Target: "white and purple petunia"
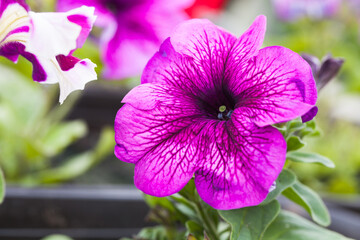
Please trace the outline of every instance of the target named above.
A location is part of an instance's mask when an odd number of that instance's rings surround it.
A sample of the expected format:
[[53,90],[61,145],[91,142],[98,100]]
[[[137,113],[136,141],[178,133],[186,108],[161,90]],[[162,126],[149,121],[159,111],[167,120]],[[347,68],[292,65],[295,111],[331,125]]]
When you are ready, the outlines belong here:
[[58,0],[58,9],[62,11],[83,5],[96,7],[97,20],[94,25],[104,28],[99,40],[101,58],[105,65],[103,74],[106,79],[121,79],[140,75],[148,61],[158,49],[162,42],[170,33],[177,24],[189,18],[184,10],[192,4],[194,0],[93,0]]
[[205,202],[217,209],[231,209],[257,205],[264,200],[282,169],[286,158],[286,143],[280,132],[272,124],[288,121],[303,115],[315,105],[318,96],[310,65],[296,53],[284,47],[274,46],[261,49],[266,27],[266,18],[260,15],[245,33],[239,38],[206,20],[190,20],[179,25],[171,36],[163,44],[147,65],[142,76],[142,84],[128,93],[122,101],[126,104],[118,111],[115,121],[115,154],[120,160],[135,164],[135,185],[146,194],[162,197],[175,193],[182,189],[194,175],[197,192]]
[[340,8],[341,0],[272,0],[275,10],[276,14],[278,18],[284,21],[294,21],[304,17],[308,17],[314,19],[320,19],[332,16],[337,13]]
[[94,12],[94,8],[86,7],[82,7],[63,13],[37,13],[30,11],[24,0],[0,0],[0,54],[16,63],[20,54],[33,64],[33,80],[42,83],[59,83],[60,89],[60,104],[74,90],[84,89],[85,84],[90,81],[98,79],[94,69],[97,66],[88,59],[81,60],[71,55],[78,48],[82,47],[90,31],[95,20]]

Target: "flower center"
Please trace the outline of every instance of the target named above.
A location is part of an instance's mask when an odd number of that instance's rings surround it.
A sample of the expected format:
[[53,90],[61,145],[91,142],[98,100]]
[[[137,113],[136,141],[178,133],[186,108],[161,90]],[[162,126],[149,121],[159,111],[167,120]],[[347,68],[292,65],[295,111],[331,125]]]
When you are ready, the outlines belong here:
[[207,92],[200,92],[196,99],[196,102],[199,107],[204,113],[208,117],[212,119],[218,119],[216,120],[226,121],[230,119],[233,112],[236,107],[237,102],[237,98],[234,97],[232,93],[227,86],[223,86],[221,85],[208,90]]
[[221,105],[219,108],[219,112],[217,116],[219,120],[229,120],[233,112],[234,111],[230,109],[226,109],[228,108],[224,105]]

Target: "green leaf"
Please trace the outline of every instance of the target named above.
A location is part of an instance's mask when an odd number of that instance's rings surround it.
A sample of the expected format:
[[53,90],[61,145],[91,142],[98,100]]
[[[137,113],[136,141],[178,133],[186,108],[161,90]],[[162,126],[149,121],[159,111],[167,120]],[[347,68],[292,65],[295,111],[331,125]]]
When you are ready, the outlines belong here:
[[263,240],[351,240],[335,232],[330,231],[315,224],[293,213],[283,210],[271,224],[265,232]]
[[176,210],[173,204],[168,198],[164,197],[157,197],[145,194],[144,195],[144,199],[147,204],[152,208],[159,206],[168,210],[171,212],[175,212]]
[[217,226],[220,220],[220,218],[217,210],[212,207],[206,203],[202,200],[200,200],[200,203],[202,207],[206,213],[206,214],[210,220],[212,222]]
[[180,201],[185,199],[181,197],[179,197],[177,198],[173,196],[170,197],[174,200],[175,200],[174,206],[178,211],[189,219],[198,219],[198,216],[196,212],[196,209],[193,203],[182,201]]
[[316,128],[316,122],[314,120],[310,120],[312,121],[309,121],[305,123],[307,125],[305,126],[313,130],[316,130],[317,126]]
[[276,217],[280,211],[280,204],[275,200],[266,205],[262,205],[232,210],[219,210],[219,213],[223,219],[227,221],[231,225],[232,229],[230,240],[257,240],[261,239],[265,231],[270,224]]
[[167,240],[167,235],[166,230],[164,226],[154,226],[156,227],[151,227],[143,228],[138,234],[136,239],[153,240]]
[[287,139],[287,149],[288,153],[290,151],[294,151],[299,149],[305,146],[305,142],[304,142],[297,136],[292,136]]
[[41,143],[43,150],[47,156],[54,156],[60,152],[66,147],[76,140],[84,136],[87,132],[87,128],[85,122],[78,120],[69,122],[56,124],[51,126],[42,140]]
[[0,205],[3,201],[5,196],[6,187],[5,183],[5,179],[2,171],[0,168]]
[[298,204],[304,208],[310,215],[315,222],[323,226],[328,226],[331,221],[330,216],[326,207],[322,200],[318,195],[318,194],[308,187],[304,185],[299,182],[297,182],[289,188],[284,191],[282,194],[294,202]]
[[59,183],[64,181],[69,180],[81,175],[91,168],[92,164],[91,165],[91,161],[93,154],[90,152],[86,152],[79,154],[68,159],[61,166],[50,169],[43,170],[27,176],[20,181],[24,184],[40,184],[38,183],[48,184]]
[[192,178],[179,193],[182,196],[186,199],[191,200],[189,201],[194,201],[195,197],[195,187],[194,178]]
[[321,155],[315,153],[297,152],[289,152],[291,153],[287,153],[287,159],[288,159],[295,162],[312,163],[318,163],[330,168],[334,168],[335,166],[333,162],[329,159],[328,158]]
[[296,119],[294,120],[289,122],[288,126],[287,127],[290,133],[291,132],[292,132],[300,130],[304,128],[305,126],[300,119]]
[[40,119],[44,111],[47,104],[46,97],[45,93],[40,85],[35,83],[28,78],[13,69],[0,64],[0,69],[1,73],[0,80],[0,97],[1,101],[5,103],[11,107],[11,111],[16,117],[15,122],[8,122],[11,124],[16,124],[17,126],[16,131],[32,130],[37,123]]
[[296,177],[294,173],[289,170],[285,169],[283,169],[276,181],[276,188],[268,194],[267,198],[260,204],[264,205],[269,203],[273,200],[276,199],[278,195],[279,195],[286,189],[292,185],[296,182]]
[[310,121],[305,123],[305,127],[298,132],[298,135],[302,138],[306,136],[318,136],[322,133],[317,129],[316,122],[313,120]]
[[204,231],[204,230],[203,226],[196,222],[197,221],[190,220],[186,222],[185,225],[188,231],[187,234],[190,234],[194,236],[196,240],[202,238]]
[[46,237],[41,239],[42,240],[73,240],[73,239],[67,236],[58,234],[53,234],[55,235],[50,235]]
[[93,150],[84,152],[71,157],[65,160],[63,164],[59,166],[54,168],[32,173],[22,179],[21,178],[21,183],[31,185],[37,183],[57,183],[72,179],[79,176],[83,174],[101,161],[109,154],[113,151],[114,141],[114,131],[110,128],[104,128],[101,133],[100,138],[96,146]]

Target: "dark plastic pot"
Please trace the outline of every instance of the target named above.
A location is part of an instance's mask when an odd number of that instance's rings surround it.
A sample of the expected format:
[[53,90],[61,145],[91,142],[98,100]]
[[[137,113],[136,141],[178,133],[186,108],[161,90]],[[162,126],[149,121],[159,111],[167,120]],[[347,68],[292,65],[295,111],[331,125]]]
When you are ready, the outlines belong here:
[[[8,187],[5,201],[0,207],[0,239],[13,240],[37,240],[50,234],[59,233],[67,235],[77,240],[116,240],[122,237],[130,237],[138,232],[141,228],[151,225],[145,221],[148,208],[144,202],[141,193],[131,185],[119,185],[115,186],[76,186],[56,188],[34,188]],[[332,219],[332,223],[329,228],[354,239],[360,239],[360,202],[331,199],[326,200]],[[279,199],[284,208],[305,216],[309,215],[300,207],[284,198]]]
[[39,239],[50,234],[58,233],[67,235],[77,240],[115,240],[125,236],[129,237],[135,234],[143,227],[149,225],[144,219],[149,209],[144,202],[141,193],[133,187],[125,186],[109,187],[105,186],[97,187],[75,187],[50,188],[31,188],[9,187],[7,189],[5,202],[0,206],[0,239],[13,240],[28,240]]

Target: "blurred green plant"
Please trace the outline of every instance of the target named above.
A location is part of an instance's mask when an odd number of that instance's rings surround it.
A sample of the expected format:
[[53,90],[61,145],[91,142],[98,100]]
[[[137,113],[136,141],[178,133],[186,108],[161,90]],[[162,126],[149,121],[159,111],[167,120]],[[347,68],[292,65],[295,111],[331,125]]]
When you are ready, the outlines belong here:
[[[303,19],[295,22],[287,23],[279,21],[273,19],[275,23],[269,24],[270,28],[268,32],[268,45],[274,45],[274,43],[287,47],[299,53],[308,53],[316,56],[320,58],[330,52],[335,56],[340,56],[346,60],[342,68],[338,77],[339,86],[343,87],[346,93],[360,93],[360,71],[358,71],[360,64],[360,30],[359,13],[350,7],[347,1],[343,1],[342,7],[334,17],[319,20]],[[360,129],[358,125],[338,119],[330,118],[331,107],[326,99],[320,99],[319,106],[319,112],[317,120],[322,127],[323,131],[321,140],[313,138],[306,139],[308,143],[304,151],[319,153],[332,159],[336,165],[335,169],[324,168],[319,165],[309,165],[297,162],[291,163],[291,167],[297,175],[299,179],[312,188],[323,193],[327,192],[341,194],[360,194],[360,160],[359,139]],[[299,141],[296,138],[288,142],[290,148],[293,141]]]
[[360,128],[348,122],[337,120],[329,121],[328,117],[323,115],[321,110],[317,119],[321,125],[323,130],[323,135],[320,142],[316,139],[308,139],[308,144],[305,151],[315,151],[320,154],[326,155],[334,161],[336,168],[334,169],[327,169],[320,166],[314,166],[298,163],[292,163],[291,167],[297,174],[299,178],[306,184],[320,192],[324,192],[342,194],[354,194],[360,192],[360,186],[359,182],[360,178],[360,157],[359,142]]
[[330,18],[315,20],[305,18],[295,22],[286,23],[279,21],[273,24],[269,24],[271,28],[268,32],[269,40],[266,44],[271,45],[275,43],[289,48],[296,52],[303,53],[309,53],[320,58],[330,52],[335,56],[342,56],[346,61],[339,77],[341,81],[346,87],[347,91],[360,93],[360,71],[357,70],[360,63],[360,26],[358,14],[345,4],[344,4],[336,16]]
[[42,240],[73,240],[73,239],[67,236],[58,234],[52,234],[54,235],[50,235],[41,239]]
[[1,169],[0,170],[0,205],[3,202],[5,194],[5,181],[3,173]]
[[[62,121],[73,106],[77,97],[74,93],[63,105],[53,105],[55,99],[53,99],[57,89],[44,85],[37,84],[23,76],[16,71],[3,65],[0,65],[1,74],[0,81],[0,165],[4,172],[6,181],[10,183],[18,183],[26,185],[33,185],[49,183],[57,183],[70,180],[82,174],[101,161],[108,154],[112,152],[113,148],[113,130],[108,128],[103,129],[100,135],[100,139],[96,147],[91,150],[77,154],[63,157],[58,164],[54,164],[53,159],[57,157],[74,142],[87,134],[87,126],[82,120]],[[48,91],[43,91],[46,86]]]

